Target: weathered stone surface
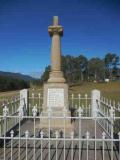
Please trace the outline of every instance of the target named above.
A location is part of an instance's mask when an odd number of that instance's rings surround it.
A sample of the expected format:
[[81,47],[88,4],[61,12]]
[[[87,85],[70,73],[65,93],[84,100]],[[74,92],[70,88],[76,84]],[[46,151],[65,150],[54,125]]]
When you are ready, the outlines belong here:
[[[44,103],[43,110],[46,110],[50,107],[51,111],[53,108],[54,112],[57,108],[57,110],[60,109],[58,110],[63,110],[64,107],[68,109],[68,85],[64,83],[46,83],[48,84],[44,84],[44,98],[43,96],[44,100],[43,98]],[[48,93],[50,89],[56,90],[60,91],[58,90],[62,90],[63,92],[62,98],[63,96],[62,104],[60,105],[61,104],[56,105],[58,104],[52,106],[48,106],[50,105],[48,103],[49,99]],[[56,97],[58,96],[54,97],[54,101],[58,101],[58,97]],[[60,93],[56,93],[56,95],[58,94]]]
[[[52,117],[58,117],[69,116],[70,114],[69,110],[68,97],[68,86],[65,82],[65,79],[61,70],[61,45],[60,38],[63,34],[63,27],[59,25],[58,17],[54,15],[53,20],[53,25],[48,27],[48,31],[52,39],[51,50],[51,70],[48,81],[44,86],[43,103],[43,107],[42,116],[46,116],[46,118],[49,114],[50,112],[51,116]],[[59,119],[55,118],[57,119],[52,119],[50,124],[51,128],[56,129],[60,128],[63,129],[64,117],[63,119]],[[40,126],[42,128],[48,128],[49,123],[48,120],[44,119],[41,119]],[[68,119],[65,121],[66,125],[66,130],[69,131],[73,130],[73,126],[71,125],[71,121],[72,120]]]
[[59,17],[55,16],[53,18],[53,26],[49,26],[48,29],[48,31],[51,37],[52,37],[51,52],[51,71],[50,76],[48,80],[48,82],[53,83],[57,82],[58,83],[64,83],[65,81],[64,76],[63,78],[63,74],[61,70],[61,44],[60,37],[61,37],[63,33],[63,29],[62,26],[59,25],[58,18]]

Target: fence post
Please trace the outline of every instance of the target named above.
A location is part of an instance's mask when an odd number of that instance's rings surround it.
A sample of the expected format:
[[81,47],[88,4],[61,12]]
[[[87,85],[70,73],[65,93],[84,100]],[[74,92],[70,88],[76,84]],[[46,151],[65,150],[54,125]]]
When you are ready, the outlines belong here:
[[97,111],[99,106],[100,108],[100,91],[95,89],[96,90],[92,90],[91,95],[91,104],[92,112],[91,110],[92,116],[92,117],[96,117],[97,115]]
[[12,129],[10,133],[11,137],[11,160],[13,159],[13,141],[14,131]]
[[56,140],[56,160],[58,159],[58,142],[59,132],[57,131],[55,132]]
[[2,136],[2,118],[0,118],[0,136]]
[[24,90],[20,90],[20,106],[23,110],[24,114],[28,114],[27,115],[29,114],[29,109],[28,105],[29,107],[28,102],[29,104],[28,99],[28,90],[26,89],[22,89]]

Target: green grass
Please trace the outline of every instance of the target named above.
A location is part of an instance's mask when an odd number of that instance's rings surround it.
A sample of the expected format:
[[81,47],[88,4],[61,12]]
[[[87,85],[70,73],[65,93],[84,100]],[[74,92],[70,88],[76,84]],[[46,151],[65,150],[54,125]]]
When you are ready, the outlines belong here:
[[[112,99],[110,100],[115,100],[120,101],[120,82],[116,82],[102,83],[101,83],[85,82],[78,85],[75,85],[71,87],[69,87],[69,92],[70,94],[75,93],[73,94],[78,94],[80,93],[82,95],[86,94],[86,93],[90,95],[90,94],[93,89],[97,89],[101,91],[101,95],[105,96],[106,97]],[[17,93],[18,95],[18,91],[13,91],[9,92],[0,92],[0,99],[5,98],[5,97],[10,98],[16,95]],[[33,90],[34,89],[29,89],[30,93],[31,96],[31,93],[35,93],[37,95],[38,93],[42,93],[44,91],[42,91],[43,89],[38,87]]]
[[[74,93],[77,98],[78,94],[81,94],[82,98],[85,94],[88,94],[90,96],[91,91],[95,89],[97,89],[101,91],[101,95],[107,98],[112,100],[113,101],[120,102],[120,82],[101,83],[85,82],[84,83],[77,85],[76,85],[69,87],[69,93],[70,95]],[[1,105],[3,100],[7,98],[9,100],[11,100],[11,98],[17,95],[19,95],[19,91],[12,91],[10,92],[1,92],[0,95],[0,114],[2,114],[2,107]],[[34,94],[35,92],[35,97],[36,95],[37,97],[40,92],[42,97],[43,93],[43,89],[38,87],[33,90],[34,89],[29,89],[29,94],[31,98],[33,92]],[[34,105],[37,104],[38,104],[38,108],[39,106],[39,102],[37,99],[34,103]],[[74,106],[76,103],[78,107],[78,100],[74,100]],[[86,101],[84,100],[80,102],[82,103],[80,104],[82,104],[86,105]],[[33,104],[32,100],[30,98],[29,101],[32,105],[33,107]],[[117,123],[116,124],[118,123],[119,125],[119,120],[115,122]],[[42,101],[40,102],[41,106],[42,106]],[[30,114],[32,109],[32,107],[30,110]],[[11,123],[11,122],[12,121],[8,122]]]
[[70,93],[78,94],[79,92],[82,95],[86,94],[86,93],[90,95],[90,94],[93,89],[97,89],[101,91],[101,95],[107,98],[112,100],[113,102],[114,100],[118,102],[120,101],[120,82],[115,82],[103,83],[99,83],[87,82],[79,85],[75,85],[71,87],[70,88]]
[[[89,82],[85,82],[78,85],[75,85],[71,87],[69,87],[69,94],[73,94],[72,93],[76,95],[76,97],[79,93],[83,96],[87,93],[90,97],[90,94],[93,89],[97,89],[101,91],[101,95],[107,98],[112,100],[113,101],[120,102],[120,82],[116,82],[104,83],[97,83]],[[10,99],[16,95],[20,94],[19,93],[18,91],[12,91],[10,92],[1,92],[0,95],[0,104],[1,106],[2,101],[6,98],[10,100]],[[29,94],[31,97],[32,93],[35,93],[35,96],[38,96],[38,93],[41,93],[41,97],[43,94],[43,89],[38,87],[33,90],[34,89],[29,89]],[[0,111],[2,109],[0,106]]]

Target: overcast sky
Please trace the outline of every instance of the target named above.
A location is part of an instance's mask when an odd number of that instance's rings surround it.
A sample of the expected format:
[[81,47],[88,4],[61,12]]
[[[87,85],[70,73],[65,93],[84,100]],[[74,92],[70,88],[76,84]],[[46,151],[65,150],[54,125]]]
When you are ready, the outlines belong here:
[[120,0],[0,0],[0,70],[5,71],[19,72],[27,74],[36,73],[42,72],[46,65],[50,64],[50,48],[51,40],[48,34],[48,26],[52,24],[52,18],[54,15],[58,15],[60,20],[60,24],[64,27],[64,35],[62,39],[62,54],[68,54],[76,56],[82,54],[89,58],[99,56],[97,57],[103,58],[106,53],[111,52],[115,53],[120,54]]

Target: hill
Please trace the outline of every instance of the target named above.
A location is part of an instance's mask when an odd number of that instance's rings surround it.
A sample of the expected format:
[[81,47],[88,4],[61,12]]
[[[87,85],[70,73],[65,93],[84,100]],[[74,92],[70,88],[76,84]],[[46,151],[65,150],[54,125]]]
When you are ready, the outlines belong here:
[[0,76],[2,76],[16,79],[20,79],[26,81],[31,81],[36,79],[30,76],[19,73],[15,73],[9,72],[0,71]]

